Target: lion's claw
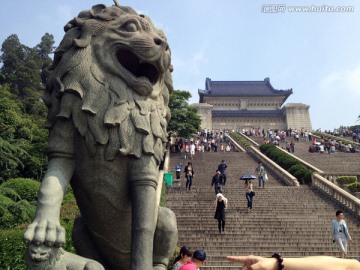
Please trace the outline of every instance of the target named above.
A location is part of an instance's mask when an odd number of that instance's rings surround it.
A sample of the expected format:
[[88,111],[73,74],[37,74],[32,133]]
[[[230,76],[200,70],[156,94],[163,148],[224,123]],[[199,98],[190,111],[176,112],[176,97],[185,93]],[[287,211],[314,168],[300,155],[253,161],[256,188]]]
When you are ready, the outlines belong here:
[[34,245],[39,246],[43,244],[49,247],[53,246],[60,247],[64,245],[66,241],[65,234],[65,230],[62,226],[51,221],[44,220],[40,221],[35,221],[29,225],[28,225],[27,229],[24,234],[23,239],[24,243],[27,245],[34,242]]

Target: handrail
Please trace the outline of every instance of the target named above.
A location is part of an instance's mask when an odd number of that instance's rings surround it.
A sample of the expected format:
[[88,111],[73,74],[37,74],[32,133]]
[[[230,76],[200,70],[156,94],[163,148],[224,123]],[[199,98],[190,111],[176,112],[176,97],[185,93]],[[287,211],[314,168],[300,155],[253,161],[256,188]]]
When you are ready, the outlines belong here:
[[324,178],[324,177],[317,173],[313,173],[312,176],[312,185],[328,194],[331,198],[337,201],[353,212],[358,216],[360,216],[360,199],[359,199],[347,192],[342,189],[330,181]]

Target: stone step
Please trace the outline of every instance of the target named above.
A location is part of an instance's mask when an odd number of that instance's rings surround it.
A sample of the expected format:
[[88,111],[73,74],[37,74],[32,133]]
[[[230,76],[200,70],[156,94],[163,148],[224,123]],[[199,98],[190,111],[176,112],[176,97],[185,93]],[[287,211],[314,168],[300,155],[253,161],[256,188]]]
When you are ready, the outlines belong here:
[[[240,255],[253,254],[265,256],[270,256],[274,251],[279,251],[285,255],[294,257],[316,255],[323,255],[338,256],[337,251],[332,251],[331,242],[330,223],[338,206],[315,190],[308,186],[294,187],[285,186],[269,171],[270,178],[265,189],[258,189],[255,180],[253,183],[256,194],[254,198],[254,208],[252,213],[247,213],[245,194],[243,188],[243,182],[237,179],[243,174],[253,172],[258,162],[245,153],[229,152],[231,153],[206,153],[196,154],[193,162],[195,174],[191,191],[185,190],[184,172],[181,176],[180,187],[168,187],[167,192],[167,206],[176,213],[179,232],[178,246],[187,245],[192,249],[203,248],[207,251],[208,257],[202,269],[215,269],[219,270],[232,269],[239,269],[240,266],[229,262],[225,259],[226,255]],[[226,213],[226,221],[225,234],[219,233],[217,229],[217,222],[214,218],[214,205],[215,197],[214,190],[210,185],[215,170],[222,159],[226,160],[228,167],[228,179],[222,193],[229,199],[229,207]],[[349,229],[353,235],[360,234],[360,226],[345,213]],[[355,240],[350,245],[348,256],[357,256],[360,252],[360,243]],[[189,162],[171,154],[169,167],[171,172],[177,162]]]

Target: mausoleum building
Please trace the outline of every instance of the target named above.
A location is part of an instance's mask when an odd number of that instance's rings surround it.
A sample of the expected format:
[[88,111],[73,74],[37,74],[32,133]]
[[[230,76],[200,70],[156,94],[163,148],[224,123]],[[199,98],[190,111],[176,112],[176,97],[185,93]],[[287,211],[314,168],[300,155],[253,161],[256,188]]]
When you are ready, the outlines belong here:
[[284,130],[289,128],[301,130],[312,130],[309,112],[310,106],[302,103],[284,103],[293,92],[292,89],[282,90],[275,89],[271,84],[269,78],[259,81],[213,81],[209,78],[206,78],[204,90],[198,89],[199,99],[199,103],[190,105],[197,109],[202,121],[201,129],[228,129],[232,130],[257,128],[264,129],[280,129]]

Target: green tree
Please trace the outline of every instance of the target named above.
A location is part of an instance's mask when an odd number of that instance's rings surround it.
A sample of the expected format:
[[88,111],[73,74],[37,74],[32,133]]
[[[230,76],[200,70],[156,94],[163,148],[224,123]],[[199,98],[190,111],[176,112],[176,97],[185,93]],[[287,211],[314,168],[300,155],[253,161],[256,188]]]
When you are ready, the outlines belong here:
[[46,157],[44,155],[44,151],[47,141],[47,131],[42,126],[45,120],[46,119],[40,119],[36,120],[30,115],[23,112],[20,102],[14,100],[8,85],[0,85],[0,135],[2,142],[0,148],[0,156],[3,150],[3,157],[4,159],[0,167],[0,177],[4,180],[21,176],[34,178],[39,180],[42,176],[44,170],[47,163]]
[[35,49],[26,46],[20,43],[17,35],[11,35],[2,43],[0,61],[3,65],[0,69],[2,75],[1,77],[1,84],[9,84],[10,87],[17,99],[21,101],[22,109],[27,113],[31,114],[37,106],[36,106],[40,99],[41,95],[41,78],[40,73],[42,65],[41,57]]
[[53,53],[54,49],[55,49],[54,44],[55,43],[53,35],[46,33],[41,39],[41,41],[35,48],[40,58],[41,62],[41,82],[44,86],[45,85],[50,73],[50,68],[52,64],[52,60],[49,55]]
[[23,163],[21,161],[20,157],[24,156],[28,156],[28,154],[20,147],[19,146],[10,144],[9,142],[5,140],[0,137],[0,172],[1,170],[0,177],[0,183],[4,182],[6,178],[12,177],[11,176],[15,173],[13,173],[19,166],[23,167]]
[[169,106],[171,113],[171,119],[168,126],[168,132],[176,132],[179,137],[189,138],[194,134],[200,130],[201,120],[195,108],[190,107],[188,101],[191,97],[191,93],[187,91],[176,90],[171,94],[169,102]]
[[47,142],[47,130],[43,129],[46,118],[46,107],[41,97],[46,81],[51,63],[51,59],[49,56],[53,51],[54,40],[52,35],[46,33],[42,38],[40,43],[34,48],[30,48],[20,43],[17,35],[10,35],[3,43],[1,47],[0,62],[1,65],[0,70],[0,137],[11,145],[15,145],[29,154],[17,156],[23,166],[9,167],[6,172],[0,170],[0,176],[5,180],[11,177],[25,177],[41,179],[47,163],[47,159],[44,152]]

